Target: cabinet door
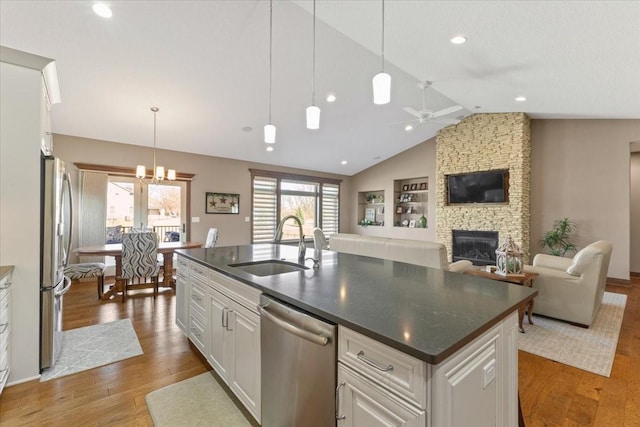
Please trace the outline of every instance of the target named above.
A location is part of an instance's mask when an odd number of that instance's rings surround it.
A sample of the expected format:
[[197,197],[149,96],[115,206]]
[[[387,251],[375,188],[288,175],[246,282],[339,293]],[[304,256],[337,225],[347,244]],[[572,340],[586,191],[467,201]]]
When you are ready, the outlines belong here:
[[207,300],[209,319],[209,341],[210,339],[209,351],[206,355],[207,360],[220,376],[226,381],[228,381],[229,354],[228,347],[227,327],[229,320],[229,299],[225,296],[213,288],[209,288]]
[[242,306],[232,301],[229,316],[229,371],[228,384],[232,390],[256,419],[260,422],[261,408],[261,370],[260,347],[260,317]]
[[188,326],[189,312],[189,296],[190,294],[188,278],[181,274],[179,269],[176,279],[175,291],[176,297],[176,325],[188,336],[187,324]]
[[472,425],[484,426],[486,425],[507,427],[502,412],[503,403],[501,397],[505,381],[502,359],[498,350],[500,345],[499,325],[484,336],[477,342],[437,367],[434,376],[436,389],[433,403],[434,413],[432,419],[434,426],[464,427]]
[[342,427],[350,426],[359,427],[382,427],[397,426],[424,427],[426,423],[426,416],[424,411],[420,410],[397,398],[388,391],[339,363],[338,364],[338,397],[337,410],[339,418],[337,426]]

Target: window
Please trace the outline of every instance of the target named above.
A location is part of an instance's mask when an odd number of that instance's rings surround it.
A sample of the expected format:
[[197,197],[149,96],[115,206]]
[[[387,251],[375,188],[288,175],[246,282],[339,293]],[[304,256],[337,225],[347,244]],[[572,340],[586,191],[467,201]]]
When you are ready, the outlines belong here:
[[107,194],[107,212],[106,223],[107,229],[116,226],[122,226],[122,231],[126,231],[132,227],[146,227],[153,228],[161,240],[181,240],[182,224],[187,222],[184,213],[186,209],[186,183],[179,181],[170,181],[157,184],[141,184],[139,180],[135,178],[109,175],[108,179]]
[[[314,227],[322,228],[326,235],[337,233],[339,224],[339,180],[315,177],[286,174],[265,171],[251,170],[253,185],[253,202],[252,243],[272,242],[277,225],[282,218],[292,215],[300,219],[303,225],[303,233],[306,238],[311,238]],[[299,239],[299,229],[295,221],[289,221],[284,225],[283,241]]]

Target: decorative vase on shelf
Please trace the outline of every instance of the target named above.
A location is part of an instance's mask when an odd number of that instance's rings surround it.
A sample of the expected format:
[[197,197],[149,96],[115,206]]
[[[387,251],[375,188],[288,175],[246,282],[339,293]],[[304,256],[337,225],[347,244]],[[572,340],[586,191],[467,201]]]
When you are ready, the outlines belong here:
[[418,227],[421,228],[426,228],[427,222],[427,220],[425,216],[423,214],[418,220]]

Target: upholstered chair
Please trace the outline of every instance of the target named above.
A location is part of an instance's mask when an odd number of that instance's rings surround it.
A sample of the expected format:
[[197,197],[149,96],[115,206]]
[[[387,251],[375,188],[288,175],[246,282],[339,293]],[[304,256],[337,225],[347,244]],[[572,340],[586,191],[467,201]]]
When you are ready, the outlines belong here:
[[313,234],[314,248],[317,249],[329,249],[329,243],[322,229],[317,227],[313,229]]
[[104,263],[94,262],[89,263],[69,264],[64,270],[64,276],[65,276],[72,280],[77,280],[91,278],[96,278],[97,282],[97,289],[98,299],[101,299],[104,289],[104,275],[106,267]]
[[534,272],[540,275],[533,279],[533,287],[538,289],[538,295],[535,299],[534,313],[566,321],[584,327],[588,327],[593,323],[601,304],[605,288],[610,259],[612,251],[612,246],[610,242],[600,240],[585,247],[572,258],[567,258],[538,253],[534,258],[532,266],[525,266],[525,272]]
[[158,292],[158,276],[160,268],[157,258],[158,239],[156,234],[152,232],[134,232],[124,234],[122,246],[122,278],[125,282],[122,294],[123,302],[125,301],[127,290],[153,287],[154,291],[153,295],[156,296]]
[[207,248],[212,248],[216,246],[218,237],[218,229],[216,228],[210,228],[207,235],[206,240],[204,247]]

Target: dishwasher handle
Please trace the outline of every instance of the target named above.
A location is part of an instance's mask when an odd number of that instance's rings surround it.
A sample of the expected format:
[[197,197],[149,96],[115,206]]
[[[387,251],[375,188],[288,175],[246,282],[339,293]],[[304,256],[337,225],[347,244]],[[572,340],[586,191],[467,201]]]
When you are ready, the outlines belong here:
[[271,321],[281,328],[293,334],[316,344],[324,346],[328,344],[329,340],[326,336],[316,334],[300,328],[274,315],[267,310],[268,305],[259,305],[258,308],[261,316]]

